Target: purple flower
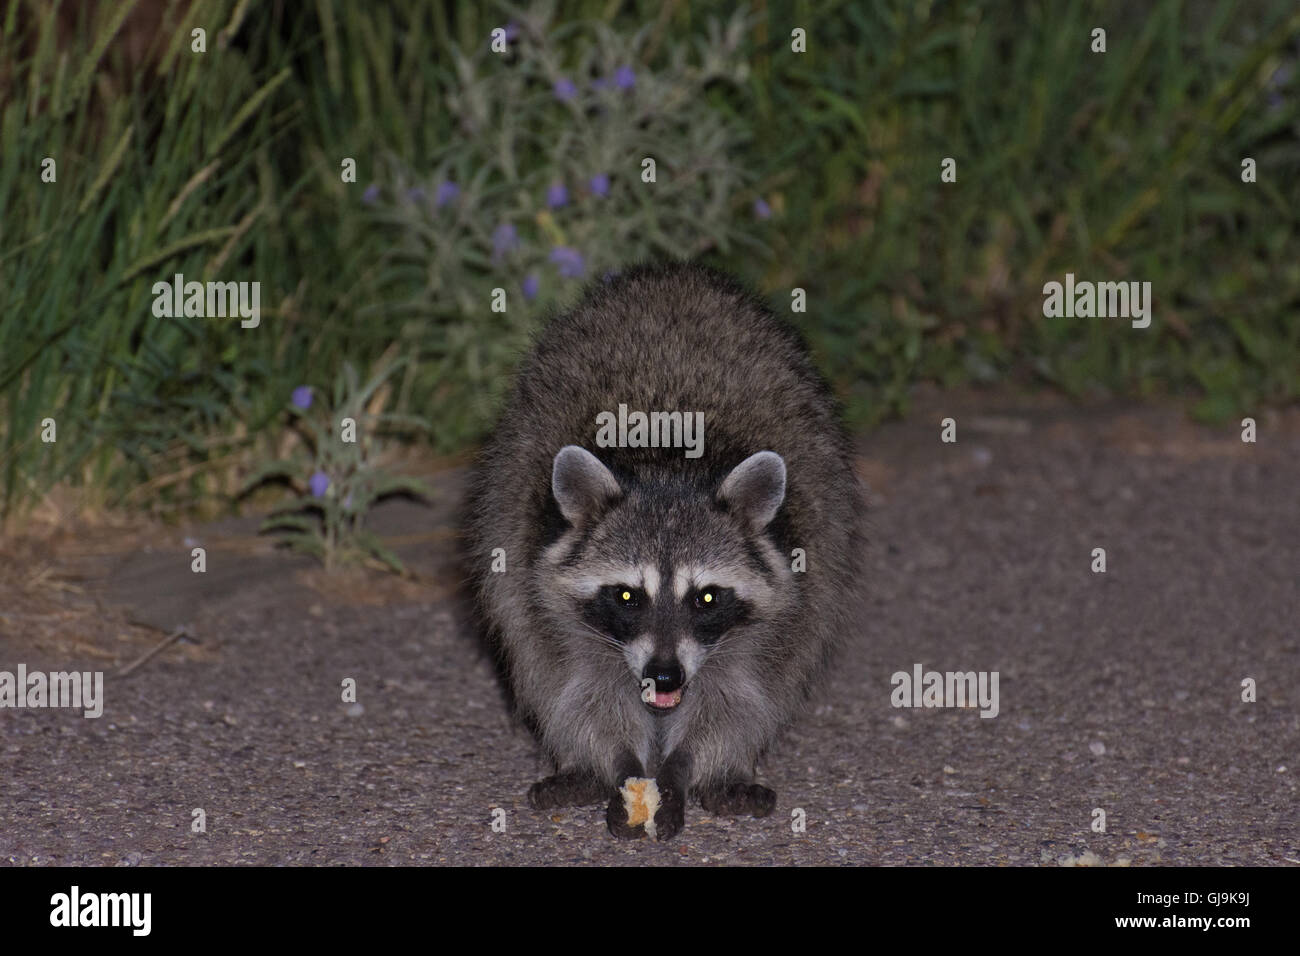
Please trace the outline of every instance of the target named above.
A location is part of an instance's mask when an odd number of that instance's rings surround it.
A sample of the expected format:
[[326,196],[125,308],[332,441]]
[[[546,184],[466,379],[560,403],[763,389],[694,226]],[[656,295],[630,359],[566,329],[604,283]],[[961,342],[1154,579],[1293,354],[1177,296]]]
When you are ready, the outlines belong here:
[[372,205],[378,200],[380,192],[378,185],[371,183],[364,191],[362,197],[362,202],[367,205]]
[[312,403],[312,390],[310,386],[304,385],[295,388],[292,392],[291,401],[294,406],[302,410],[309,409]]
[[554,82],[553,91],[556,98],[561,101],[569,101],[576,95],[577,91],[576,87],[572,80],[563,77]]
[[755,216],[759,219],[765,220],[770,218],[772,213],[770,206],[764,199],[759,198],[755,200],[753,208]]
[[507,253],[515,249],[518,245],[518,238],[516,228],[510,223],[502,223],[496,227],[493,233],[493,260],[498,260]]
[[324,495],[329,486],[330,481],[327,475],[321,471],[317,471],[311,475],[308,484],[310,490],[313,496],[320,497]]
[[1268,91],[1267,101],[1270,112],[1275,112],[1283,107],[1285,101],[1283,96],[1278,91],[1285,87],[1291,77],[1292,69],[1290,64],[1282,64],[1275,71],[1266,84]]
[[636,77],[635,73],[630,66],[621,66],[616,71],[614,75],[614,82],[617,87],[624,90],[631,90],[635,85]]
[[435,203],[439,209],[456,199],[460,192],[459,186],[451,181],[447,180],[440,183],[437,189],[435,197]]
[[610,187],[610,179],[608,175],[603,172],[592,177],[589,181],[589,187],[592,193],[603,198],[608,195]]
[[593,90],[603,90],[608,88],[612,85],[610,79],[602,77],[593,78],[591,85]]
[[536,274],[529,274],[523,279],[522,286],[522,291],[526,300],[531,301],[535,298],[539,290],[540,284],[540,280]]
[[549,187],[547,195],[547,205],[551,208],[558,208],[567,205],[568,201],[568,192],[566,187],[561,183],[555,183]]
[[512,42],[519,36],[519,27],[517,23],[513,21],[509,21],[504,28],[505,37],[508,42]]
[[580,252],[570,247],[558,246],[553,249],[549,258],[552,263],[556,264],[559,274],[566,278],[581,278],[585,270],[585,263]]
[[413,203],[422,202],[425,198],[426,194],[424,189],[421,187],[415,187],[408,190],[406,194],[408,201]]

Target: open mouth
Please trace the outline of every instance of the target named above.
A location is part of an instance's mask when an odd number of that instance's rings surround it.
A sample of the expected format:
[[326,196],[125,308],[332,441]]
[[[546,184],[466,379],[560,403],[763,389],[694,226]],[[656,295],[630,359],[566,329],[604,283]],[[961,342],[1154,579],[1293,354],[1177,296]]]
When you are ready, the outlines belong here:
[[656,692],[653,701],[647,701],[647,704],[657,711],[667,711],[672,709],[679,705],[682,698],[683,688],[678,689],[670,692]]

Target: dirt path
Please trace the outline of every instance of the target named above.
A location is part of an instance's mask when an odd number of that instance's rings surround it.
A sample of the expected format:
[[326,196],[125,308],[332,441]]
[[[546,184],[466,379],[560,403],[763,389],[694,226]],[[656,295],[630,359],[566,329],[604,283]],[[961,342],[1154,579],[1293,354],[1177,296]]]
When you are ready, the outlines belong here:
[[[543,815],[527,809],[524,791],[545,770],[532,739],[509,720],[492,672],[456,616],[449,518],[458,473],[440,475],[438,506],[391,505],[376,519],[423,576],[420,586],[371,578],[330,582],[247,535],[256,522],[234,522],[158,536],[151,551],[55,552],[43,588],[77,563],[108,610],[92,619],[69,610],[63,644],[37,639],[12,601],[1,606],[0,669],[104,669],[106,705],[99,720],[62,710],[0,710],[0,859],[22,864],[735,863],[1042,863],[1285,864],[1300,862],[1300,588],[1300,432],[1293,415],[1262,425],[1258,444],[1243,445],[1236,427],[1193,429],[1171,409],[1082,411],[947,397],[864,440],[862,470],[874,489],[870,626],[845,656],[817,707],[782,740],[760,770],[780,801],[767,820],[720,821],[693,807],[682,837],[668,844],[614,842],[597,808]],[[987,720],[971,709],[893,709],[890,676],[919,664],[927,670],[999,672],[1000,714]],[[201,643],[169,648],[125,679],[114,673],[162,634],[126,628],[128,618],[165,628],[188,623]],[[208,547],[208,575],[190,574],[187,535]],[[937,423],[947,413],[958,419],[958,444],[940,444]],[[356,678],[360,706],[340,703],[340,681]],[[1106,548],[1107,573],[1090,572],[1095,547]],[[1243,678],[1258,682],[1257,703],[1241,701]],[[1090,831],[1094,807],[1106,811],[1106,833]],[[193,809],[206,812],[206,834],[191,833]],[[491,830],[493,807],[506,810],[504,834]],[[791,832],[794,809],[805,811],[807,832]]]

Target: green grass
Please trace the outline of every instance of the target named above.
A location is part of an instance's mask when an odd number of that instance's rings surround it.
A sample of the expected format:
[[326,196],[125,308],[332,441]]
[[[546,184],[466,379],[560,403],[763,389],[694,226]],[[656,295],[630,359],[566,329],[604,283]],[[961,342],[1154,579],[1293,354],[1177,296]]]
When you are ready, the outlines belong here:
[[[1213,420],[1296,399],[1300,391],[1300,148],[1296,61],[1300,16],[1291,3],[1170,3],[1026,4],[1024,17],[1005,5],[972,5],[924,17],[924,5],[819,4],[789,21],[810,24],[810,52],[803,64],[781,52],[788,41],[774,29],[768,70],[754,76],[759,140],[787,145],[771,156],[765,180],[788,209],[773,260],[760,274],[770,287],[806,286],[812,303],[806,327],[860,422],[903,411],[912,382],[1014,381],[1052,385],[1071,394],[1191,395],[1195,414]],[[1151,281],[1156,302],[1154,326],[1144,331],[1098,319],[1045,320],[1041,313],[1043,284],[1069,272],[1082,279]],[[1293,76],[1272,110],[1265,83],[1288,58]],[[1258,183],[1242,184],[1239,164],[1246,155],[1258,160]],[[1108,53],[1089,52],[1092,27],[1107,28]],[[941,158],[957,159],[958,182],[939,183]]]
[[[776,212],[766,223],[746,219],[750,192],[736,194],[736,214],[754,241],[709,256],[764,288],[781,309],[795,285],[808,290],[809,312],[798,319],[859,425],[904,412],[913,383],[1020,382],[1084,394],[1179,395],[1199,417],[1219,421],[1300,396],[1300,17],[1291,1],[966,4],[826,2],[756,3],[745,85],[709,87],[708,106],[746,131],[742,161]],[[284,400],[295,384],[331,382],[345,361],[368,370],[386,354],[408,357],[395,408],[429,416],[438,451],[461,450],[479,434],[494,402],[457,356],[481,352],[507,368],[515,346],[472,315],[411,313],[425,288],[392,258],[393,232],[358,202],[359,190],[394,156],[408,169],[426,169],[464,132],[442,96],[456,77],[448,46],[477,47],[512,14],[479,4],[321,0],[292,6],[207,0],[170,12],[142,66],[126,55],[132,4],[62,4],[63,29],[44,2],[11,0],[0,8],[0,515],[20,514],[60,481],[85,488],[88,503],[167,510],[224,504],[253,460],[282,438]],[[664,71],[677,53],[706,42],[712,10],[724,20],[732,5],[644,2],[563,4],[576,60],[597,28],[647,32],[638,71]],[[150,286],[175,274],[262,282],[262,328],[252,336],[232,321],[154,318]],[[1152,282],[1156,320],[1145,332],[1113,320],[1044,320],[1041,287],[1070,271],[1080,278]],[[357,158],[360,184],[339,181],[340,158]],[[808,54],[789,53],[791,27],[808,29]],[[208,53],[189,52],[193,26],[208,29]],[[1108,53],[1088,51],[1093,26],[1107,28]],[[958,182],[939,183],[940,160],[957,159]],[[1258,183],[1240,182],[1243,156],[1258,160]],[[40,182],[41,160],[57,159],[58,183]],[[39,440],[44,418],[57,420],[58,443]],[[1290,63],[1290,79],[1278,90],[1268,86],[1278,67]]]

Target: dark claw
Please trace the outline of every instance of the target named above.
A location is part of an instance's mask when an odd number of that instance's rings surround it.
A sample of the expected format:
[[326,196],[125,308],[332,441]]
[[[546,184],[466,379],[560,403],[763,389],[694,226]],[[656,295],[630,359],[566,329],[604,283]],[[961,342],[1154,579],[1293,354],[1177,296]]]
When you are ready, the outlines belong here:
[[628,824],[628,818],[623,796],[621,792],[616,791],[608,807],[606,815],[607,825],[611,834],[620,839],[638,839],[646,835],[643,825],[639,824],[633,826]]
[[671,788],[660,788],[660,805],[655,815],[656,840],[661,841],[667,841],[676,836],[682,829],[684,825],[685,809],[685,801],[678,790]]
[[734,783],[704,791],[700,796],[702,806],[709,812],[718,816],[730,816],[751,815],[755,817],[764,817],[771,813],[776,803],[776,795],[773,790],[755,783]]
[[580,772],[564,772],[543,779],[530,787],[527,797],[529,805],[535,810],[546,810],[555,808],[599,804],[607,795],[607,788],[600,784],[593,775]]

